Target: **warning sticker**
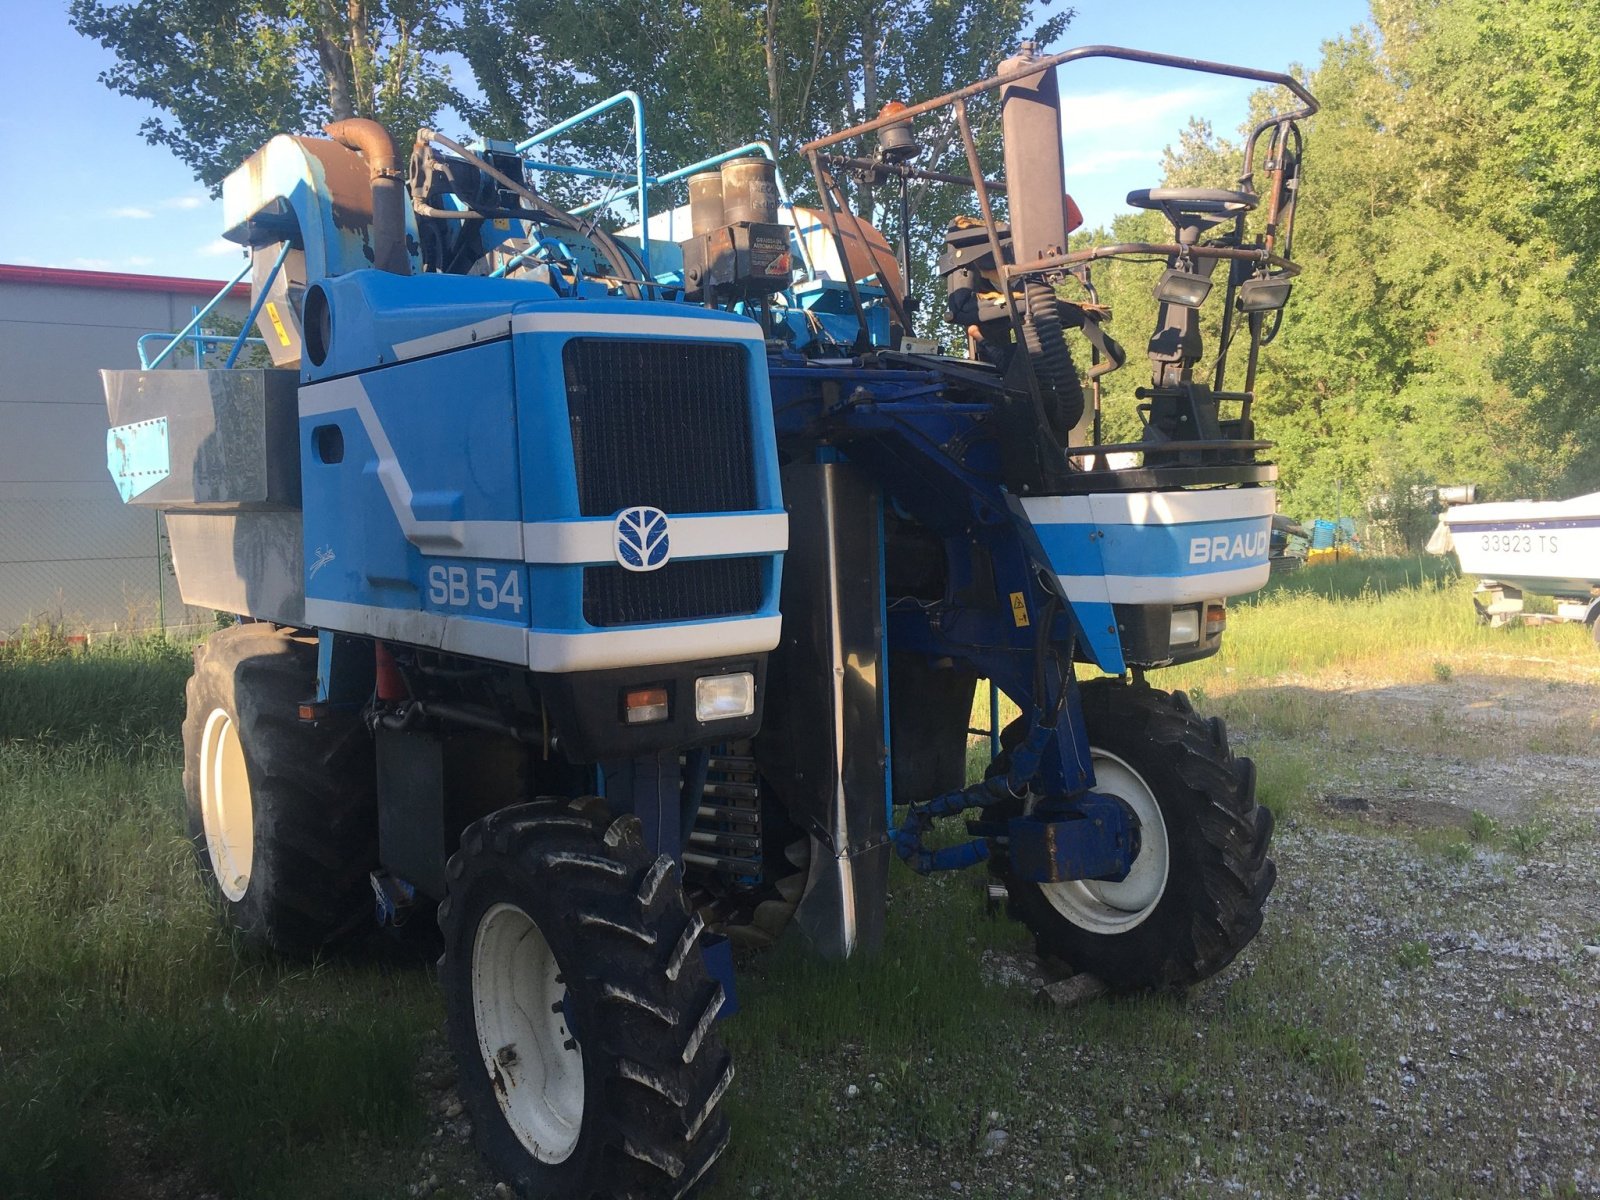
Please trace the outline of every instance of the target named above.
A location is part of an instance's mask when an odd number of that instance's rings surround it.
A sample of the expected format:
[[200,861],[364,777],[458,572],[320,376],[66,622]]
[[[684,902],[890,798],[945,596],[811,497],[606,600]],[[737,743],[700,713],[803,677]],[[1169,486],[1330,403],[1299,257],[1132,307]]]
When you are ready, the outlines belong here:
[[267,301],[264,308],[282,346],[287,347],[292,346],[292,340],[278,311],[275,302]]
[[1022,592],[1011,592],[1010,599],[1015,627],[1021,628],[1028,627],[1030,623],[1025,597]]

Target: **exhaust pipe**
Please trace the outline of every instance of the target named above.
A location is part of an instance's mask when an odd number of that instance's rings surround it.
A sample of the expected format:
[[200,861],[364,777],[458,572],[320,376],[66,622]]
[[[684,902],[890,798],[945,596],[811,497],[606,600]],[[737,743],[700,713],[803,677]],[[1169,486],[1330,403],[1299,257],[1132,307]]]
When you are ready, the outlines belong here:
[[372,192],[372,220],[371,231],[374,265],[377,269],[400,275],[411,275],[411,264],[406,245],[404,179],[396,145],[387,130],[376,121],[364,118],[352,118],[330,123],[323,130],[330,139],[360,154],[368,165]]

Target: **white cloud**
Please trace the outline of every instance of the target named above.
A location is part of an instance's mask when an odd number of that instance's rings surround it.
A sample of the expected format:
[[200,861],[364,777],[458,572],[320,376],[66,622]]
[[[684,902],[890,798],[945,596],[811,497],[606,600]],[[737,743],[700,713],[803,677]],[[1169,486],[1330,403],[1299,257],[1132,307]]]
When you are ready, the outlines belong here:
[[131,219],[151,219],[155,215],[149,210],[144,208],[132,206],[126,206],[113,209],[109,214],[112,218]]
[[128,267],[147,267],[153,265],[155,260],[149,256],[139,255],[132,255],[125,260]]
[[1067,94],[1062,97],[1063,111],[1068,127],[1067,142],[1093,141],[1113,130],[1128,130],[1156,128],[1168,129],[1176,124],[1181,125],[1191,113],[1204,112],[1227,93],[1214,88],[1192,86],[1156,92],[1144,92],[1131,89],[1112,89],[1089,93]]
[[1068,178],[1073,179],[1085,176],[1117,173],[1120,168],[1127,164],[1141,162],[1148,164],[1159,163],[1161,151],[1148,148],[1134,149],[1111,149],[1089,150],[1067,162],[1065,169]]
[[161,207],[170,209],[191,210],[203,207],[208,200],[205,196],[185,195],[166,199],[161,202]]
[[78,257],[68,261],[67,266],[72,269],[104,271],[110,269],[115,265],[111,260],[100,258]]
[[219,237],[204,245],[197,248],[196,253],[206,257],[218,257],[242,252],[242,247],[238,244]]

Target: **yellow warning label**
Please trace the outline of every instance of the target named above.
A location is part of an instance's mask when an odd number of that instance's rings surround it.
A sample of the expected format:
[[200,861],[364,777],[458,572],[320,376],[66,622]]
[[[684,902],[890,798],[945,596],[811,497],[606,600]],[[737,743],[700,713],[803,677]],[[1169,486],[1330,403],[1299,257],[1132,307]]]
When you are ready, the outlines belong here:
[[500,231],[509,231],[510,227],[510,219],[506,218],[494,218],[491,223],[493,228]]
[[1030,623],[1024,594],[1020,592],[1011,592],[1010,599],[1015,627],[1019,628],[1028,627]]
[[287,347],[292,346],[292,340],[273,301],[267,301],[264,308],[282,346]]

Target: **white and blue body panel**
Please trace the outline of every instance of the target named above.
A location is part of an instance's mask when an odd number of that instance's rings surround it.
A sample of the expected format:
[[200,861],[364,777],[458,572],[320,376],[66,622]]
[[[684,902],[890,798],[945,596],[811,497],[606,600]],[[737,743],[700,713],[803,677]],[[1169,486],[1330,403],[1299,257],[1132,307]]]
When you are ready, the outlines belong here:
[[1181,605],[1249,593],[1263,587],[1269,575],[1270,529],[1276,494],[1270,485],[1226,488],[1093,493],[1006,498],[1035,558],[1051,572],[1062,599],[1071,606],[1098,665],[1114,674],[1124,667],[1114,605]]
[[[788,531],[780,494],[762,335],[755,322],[724,313],[647,301],[561,300],[544,284],[434,275],[407,278],[367,270],[323,281],[332,321],[323,362],[306,367],[299,396],[307,618],[311,625],[549,672],[577,672],[767,652],[777,644],[779,571]],[[665,467],[640,446],[637,468],[623,464],[615,511],[584,512],[569,394],[576,383],[567,346],[579,340],[602,359],[614,352],[647,363],[706,353],[738,373],[704,381],[706,389],[734,381],[742,395],[749,488],[738,508],[676,509],[661,497],[718,464],[680,455],[698,443],[695,429],[668,428],[683,440],[657,450],[674,458]],[[651,610],[650,587],[698,560],[746,559],[740,611],[704,618],[591,622],[585,611],[586,570],[606,569],[637,611]],[[623,396],[613,438],[660,400],[643,378],[634,411]]]

